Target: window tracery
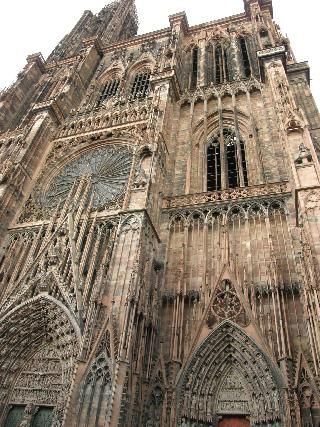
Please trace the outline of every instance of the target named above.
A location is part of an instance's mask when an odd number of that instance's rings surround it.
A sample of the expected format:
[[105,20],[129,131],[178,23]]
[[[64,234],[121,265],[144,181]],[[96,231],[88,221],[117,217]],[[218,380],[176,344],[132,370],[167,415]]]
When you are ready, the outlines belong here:
[[214,44],[210,43],[207,49],[207,73],[208,83],[221,84],[230,81],[230,74],[228,62],[228,53],[226,48],[220,43]]
[[248,179],[246,157],[244,140],[237,136],[235,129],[229,128],[224,128],[221,134],[216,134],[209,142],[207,149],[207,191],[218,191],[224,188],[234,188],[244,186],[248,186]]
[[238,323],[243,326],[248,326],[249,321],[234,287],[230,280],[223,280],[218,287],[214,298],[211,305],[210,310],[207,321],[208,326],[211,327],[216,322],[222,321],[228,319]]
[[112,382],[110,366],[111,365],[110,360],[105,352],[101,352],[93,362],[85,380],[82,392],[80,409],[78,415],[79,426],[84,427],[95,425],[105,420],[106,413],[110,400],[112,389],[111,391]]
[[139,72],[139,73],[135,75],[131,88],[130,98],[133,100],[147,97],[150,91],[150,79],[151,75],[149,71],[145,71],[143,72]]
[[105,102],[103,101],[105,101],[115,96],[119,93],[120,84],[120,80],[121,79],[117,78],[116,79],[110,80],[104,85],[98,101],[98,106],[99,106]]

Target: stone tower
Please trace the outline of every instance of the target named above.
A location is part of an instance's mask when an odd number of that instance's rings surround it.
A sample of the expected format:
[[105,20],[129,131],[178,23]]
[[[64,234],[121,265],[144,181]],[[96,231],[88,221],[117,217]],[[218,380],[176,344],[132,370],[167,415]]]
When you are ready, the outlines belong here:
[[244,0],[244,13],[190,28],[185,13],[170,16],[170,27],[137,37],[137,19],[134,0],[114,1],[96,15],[87,10],[72,31],[62,40],[45,62],[40,53],[31,55],[15,83],[0,95],[0,427],[63,427],[320,427],[320,270],[320,118],[309,88],[309,68],[307,62],[297,63],[289,43],[273,20],[272,0]]

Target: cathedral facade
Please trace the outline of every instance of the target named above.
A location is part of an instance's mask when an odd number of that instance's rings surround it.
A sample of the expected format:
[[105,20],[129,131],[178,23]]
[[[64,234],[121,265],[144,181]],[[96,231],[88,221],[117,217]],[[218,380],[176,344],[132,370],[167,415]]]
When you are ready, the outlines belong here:
[[45,62],[41,54],[31,54],[14,84],[0,93],[0,427],[320,427],[320,117],[310,90],[309,63],[296,61],[289,42],[273,19],[272,0],[244,0],[244,13],[191,27],[184,12],[170,16],[168,28],[137,36],[137,16],[134,0],[120,0],[110,3],[96,15],[87,10],[73,29],[58,45]]

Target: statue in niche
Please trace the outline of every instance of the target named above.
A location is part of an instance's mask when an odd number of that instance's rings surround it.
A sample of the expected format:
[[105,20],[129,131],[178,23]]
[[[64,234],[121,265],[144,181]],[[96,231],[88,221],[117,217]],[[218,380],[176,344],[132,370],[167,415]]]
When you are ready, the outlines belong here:
[[312,162],[312,157],[310,149],[303,143],[302,142],[299,146],[299,153],[297,158],[295,161],[296,164],[304,164]]
[[185,418],[182,418],[181,427],[188,427],[188,424]]
[[148,412],[148,418],[146,423],[146,427],[160,427],[161,425],[161,416],[163,400],[164,397],[162,389],[158,386],[156,386],[152,393],[151,398],[151,400]]
[[25,408],[22,420],[21,421],[18,425],[17,427],[30,427],[32,423],[32,420],[38,409],[34,404],[28,404]]
[[145,150],[141,156],[141,158],[139,166],[137,171],[136,172],[134,183],[135,188],[145,188],[148,182],[148,179],[150,171],[152,154],[149,150]]

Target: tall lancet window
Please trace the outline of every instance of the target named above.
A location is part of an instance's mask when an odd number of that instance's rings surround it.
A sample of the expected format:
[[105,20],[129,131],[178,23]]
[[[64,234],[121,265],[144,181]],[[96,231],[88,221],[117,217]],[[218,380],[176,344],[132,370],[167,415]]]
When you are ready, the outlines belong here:
[[199,51],[198,47],[194,47],[191,54],[192,55],[191,74],[191,78],[190,87],[191,89],[195,89],[197,87],[198,77],[198,59]]
[[217,191],[226,188],[233,188],[245,186],[248,186],[248,177],[244,141],[239,137],[233,128],[224,128],[222,133],[211,138],[207,148],[207,191]]
[[221,190],[221,161],[220,142],[218,137],[214,137],[209,143],[207,151],[207,191],[216,191]]
[[216,44],[211,44],[211,42],[207,48],[207,69],[208,83],[221,84],[230,80],[230,75],[228,61],[228,56],[226,48],[221,45],[220,43]]
[[218,84],[223,82],[224,80],[224,75],[223,58],[223,54],[221,46],[217,46],[215,50],[215,82],[218,83]]
[[240,37],[239,41],[241,54],[242,58],[242,63],[244,76],[248,78],[250,77],[252,73],[251,71],[251,67],[249,55],[247,45],[247,43],[244,37]]

